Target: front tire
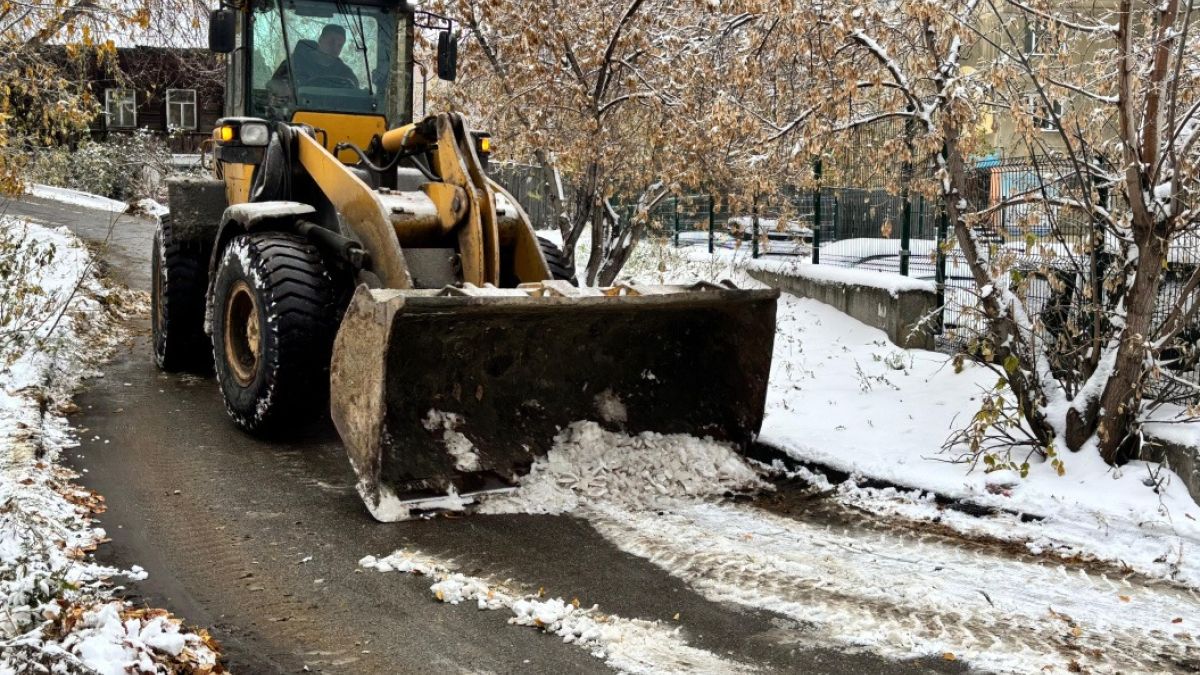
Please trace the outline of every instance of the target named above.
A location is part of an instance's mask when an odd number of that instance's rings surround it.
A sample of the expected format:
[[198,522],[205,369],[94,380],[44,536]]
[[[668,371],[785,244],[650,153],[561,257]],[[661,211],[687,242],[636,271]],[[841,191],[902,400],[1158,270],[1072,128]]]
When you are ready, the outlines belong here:
[[200,245],[186,245],[175,238],[169,214],[160,217],[153,239],[151,311],[154,357],[159,368],[169,372],[206,370],[211,365],[211,352],[208,340],[204,333],[204,316],[206,285],[206,257]]
[[550,270],[553,280],[562,280],[569,281],[573,285],[578,285],[574,263],[568,263],[565,255],[558,245],[546,238],[537,235],[538,243]]
[[270,232],[240,235],[226,246],[215,279],[212,300],[212,345],[216,374],[228,413],[237,425],[250,433],[265,434],[279,430],[285,424],[295,424],[325,408],[328,398],[330,361],[337,314],[335,285],[317,249],[301,237],[286,233]]

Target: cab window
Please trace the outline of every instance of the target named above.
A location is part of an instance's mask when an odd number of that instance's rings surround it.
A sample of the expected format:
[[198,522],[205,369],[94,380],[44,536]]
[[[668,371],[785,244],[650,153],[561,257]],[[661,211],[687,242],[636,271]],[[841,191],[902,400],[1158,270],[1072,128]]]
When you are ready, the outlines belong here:
[[251,115],[288,122],[296,111],[323,111],[389,114],[391,97],[399,94],[392,92],[397,26],[396,12],[390,8],[339,2],[304,0],[279,0],[259,3],[254,10],[251,79]]

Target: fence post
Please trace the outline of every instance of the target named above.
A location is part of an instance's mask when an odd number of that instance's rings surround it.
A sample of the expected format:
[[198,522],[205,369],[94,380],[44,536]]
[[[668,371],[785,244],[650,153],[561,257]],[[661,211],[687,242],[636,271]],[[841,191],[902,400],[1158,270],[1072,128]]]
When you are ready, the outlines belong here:
[[936,264],[935,276],[938,313],[934,326],[935,334],[941,335],[944,330],[944,322],[946,299],[947,258],[943,244],[948,238],[948,215],[944,204],[937,217]]
[[709,204],[708,213],[708,251],[710,254],[714,253],[714,228],[715,224],[714,207],[714,198],[711,193],[708,197]]
[[822,164],[819,158],[814,161],[813,170],[815,183],[813,201],[813,213],[812,264],[820,264],[821,213],[821,186]]
[[839,241],[840,204],[840,200],[836,193],[833,197],[832,235],[832,241]]
[[758,196],[755,194],[752,212],[752,258],[756,259],[760,256],[759,243],[759,226],[758,203]]
[[673,210],[673,218],[674,222],[673,226],[674,232],[673,238],[674,242],[674,247],[679,248],[679,234],[680,234],[678,202],[679,202],[679,198],[677,195],[674,199]]
[[899,269],[899,273],[904,276],[909,276],[911,233],[912,205],[912,199],[911,194],[906,185],[902,210],[902,214]]

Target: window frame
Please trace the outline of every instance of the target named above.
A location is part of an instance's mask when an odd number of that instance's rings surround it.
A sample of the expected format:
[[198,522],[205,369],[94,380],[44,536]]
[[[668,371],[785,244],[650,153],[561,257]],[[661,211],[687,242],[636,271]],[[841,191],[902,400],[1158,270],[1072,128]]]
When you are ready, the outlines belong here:
[[[196,89],[182,88],[168,88],[165,94],[166,118],[166,127],[168,132],[179,131],[196,131],[199,127],[199,117],[198,94]],[[172,124],[172,110],[177,107],[179,112],[179,124]],[[186,121],[185,110],[189,105],[191,109],[191,126],[182,123]],[[190,94],[190,100],[177,101],[173,99],[174,95],[181,94]]]
[[[104,110],[105,120],[105,128],[110,129],[137,129],[137,89],[123,88],[105,88],[105,106]],[[129,109],[132,119],[128,124],[117,122],[124,122],[124,115],[120,114],[120,107],[126,104],[125,94],[128,94],[128,101]],[[114,115],[114,108],[118,114]]]
[[1026,106],[1035,130],[1045,132],[1055,132],[1059,130],[1054,121],[1055,117],[1061,118],[1064,113],[1064,107],[1062,101],[1057,99],[1051,100],[1049,110],[1045,105],[1041,97],[1036,94],[1026,95]]
[[1040,23],[1036,21],[1027,21],[1025,26],[1024,45],[1024,53],[1028,56],[1043,56],[1046,54],[1039,51],[1040,39],[1044,32]]

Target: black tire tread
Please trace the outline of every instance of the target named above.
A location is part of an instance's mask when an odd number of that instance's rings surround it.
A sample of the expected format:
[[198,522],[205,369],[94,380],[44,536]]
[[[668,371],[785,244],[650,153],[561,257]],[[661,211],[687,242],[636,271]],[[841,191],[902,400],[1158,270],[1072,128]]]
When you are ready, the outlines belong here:
[[[164,269],[152,269],[154,275],[165,273],[165,278],[161,282],[162,296],[152,299],[153,348],[157,365],[163,370],[171,372],[190,371],[207,371],[211,366],[211,348],[204,330],[205,297],[207,288],[207,257],[201,244],[180,242],[174,235],[171,219],[169,214],[160,217],[153,241],[155,262]],[[157,322],[157,306],[160,302],[164,304],[162,325]]]
[[[281,232],[264,232],[238,236],[230,245],[246,245],[253,273],[263,284],[257,291],[267,322],[263,329],[264,380],[259,387],[271,393],[270,402],[260,414],[256,405],[253,410],[239,409],[226,395],[226,408],[238,426],[252,433],[269,434],[318,410],[328,401],[329,365],[333,340],[337,327],[337,296],[334,282],[317,248],[297,235]],[[222,331],[217,331],[215,320],[212,341],[214,351],[219,353],[217,370],[222,389],[239,386],[224,362]],[[214,316],[223,310],[224,298],[214,298]]]
[[573,263],[569,263],[560,247],[552,241],[541,236],[537,236],[537,240],[548,265],[553,279],[570,281],[573,285],[577,285],[576,271]]

